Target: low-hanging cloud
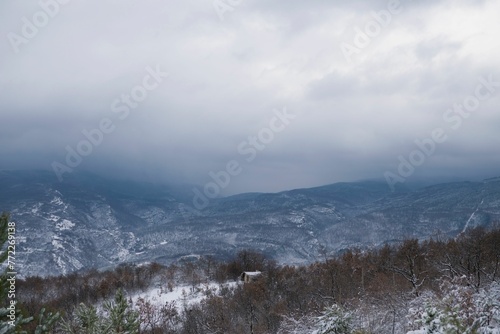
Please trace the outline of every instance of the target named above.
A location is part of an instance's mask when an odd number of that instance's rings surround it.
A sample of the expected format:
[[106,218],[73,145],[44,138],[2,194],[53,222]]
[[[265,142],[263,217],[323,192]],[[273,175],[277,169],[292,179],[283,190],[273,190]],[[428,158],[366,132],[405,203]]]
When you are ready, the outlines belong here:
[[[264,149],[224,191],[228,193],[247,191],[273,191],[350,180],[384,177],[384,173],[398,168],[398,156],[410,154],[415,148],[415,140],[425,138],[435,128],[441,126],[446,109],[472,95],[480,77],[492,76],[500,82],[500,42],[496,35],[500,27],[495,15],[500,9],[500,4],[492,1],[398,1],[401,10],[370,39],[369,43],[347,60],[341,47],[343,43],[352,43],[377,13],[388,9],[392,1],[243,1],[225,12],[223,21],[211,1],[123,1],[42,0],[26,2],[7,1],[0,4],[0,102],[2,128],[0,135],[1,169],[39,168],[52,170],[53,161],[65,163],[68,146],[75,148],[85,137],[81,131],[99,128],[102,119],[111,119],[115,128],[73,169],[131,178],[204,184],[209,180],[209,172],[220,170],[237,155],[238,144],[268,125],[275,109],[286,108],[298,117]],[[497,175],[500,164],[498,156],[499,93],[481,104],[457,131],[453,132],[409,179],[446,177],[481,178]],[[113,111],[113,102],[142,84],[148,68],[158,67],[169,75],[120,121]],[[26,36],[30,23],[38,30]],[[47,23],[40,15],[47,13]]]

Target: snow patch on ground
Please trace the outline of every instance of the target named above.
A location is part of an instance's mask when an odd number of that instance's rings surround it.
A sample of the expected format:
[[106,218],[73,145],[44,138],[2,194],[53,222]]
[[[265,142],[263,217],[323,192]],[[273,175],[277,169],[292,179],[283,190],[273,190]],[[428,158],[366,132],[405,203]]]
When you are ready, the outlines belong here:
[[64,249],[61,238],[57,236],[54,236],[52,242],[53,247],[57,250],[58,249]]
[[56,226],[57,229],[60,230],[69,230],[74,227],[75,227],[75,224],[68,220],[64,219],[62,221],[57,223]]
[[175,305],[179,313],[187,306],[199,303],[209,295],[215,295],[219,293],[221,288],[232,288],[237,286],[238,282],[229,282],[221,284],[212,282],[210,283],[202,284],[194,286],[188,285],[184,285],[178,286],[169,291],[166,286],[152,288],[144,292],[137,293],[131,296],[131,298],[134,304],[141,298],[158,307],[163,306],[167,303],[175,302]]
[[38,203],[31,209],[31,213],[35,216],[37,216],[39,211],[42,206],[42,203]]
[[238,235],[237,233],[232,233],[227,235],[226,243],[233,246],[236,246],[236,239]]
[[60,269],[62,274],[66,274],[67,270],[66,271],[66,266],[64,262],[61,258],[62,257],[55,255],[57,254],[52,254],[55,262],[56,262],[56,264]]
[[329,207],[317,206],[313,206],[310,211],[316,212],[319,213],[331,213],[329,214],[335,213],[335,207]]
[[69,261],[73,267],[77,269],[78,270],[82,268],[83,268],[83,264],[77,259],[72,257],[69,260]]
[[50,204],[56,205],[60,206],[58,205],[63,205],[64,203],[60,197],[56,196],[55,195],[54,199],[51,200]]
[[292,213],[289,218],[289,219],[292,223],[296,224],[297,227],[300,228],[304,226],[306,221],[305,217],[302,214]]
[[46,219],[50,221],[57,222],[60,218],[60,217],[53,214],[51,214],[49,215],[51,216]]

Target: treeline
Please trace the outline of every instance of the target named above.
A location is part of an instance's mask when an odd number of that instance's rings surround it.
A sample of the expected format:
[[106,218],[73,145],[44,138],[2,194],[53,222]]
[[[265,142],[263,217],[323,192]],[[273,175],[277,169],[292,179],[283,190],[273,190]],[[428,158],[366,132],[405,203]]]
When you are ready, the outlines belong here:
[[[202,283],[236,280],[243,271],[262,271],[262,276],[253,282],[222,289],[216,294],[207,295],[200,304],[188,305],[180,312],[171,305],[157,307],[143,300],[140,305],[133,305],[142,323],[141,333],[181,333],[185,334],[226,333],[293,333],[296,328],[320,315],[325,309],[332,305],[352,310],[362,310],[357,315],[364,328],[357,333],[377,333],[382,329],[392,333],[403,332],[408,329],[407,310],[412,301],[430,292],[437,295],[444,294],[443,286],[447,284],[460,284],[473,291],[479,291],[500,279],[500,230],[487,230],[475,227],[453,239],[420,241],[411,238],[396,245],[390,245],[367,251],[351,249],[338,256],[305,266],[279,266],[273,261],[254,251],[248,250],[239,252],[232,261],[221,263],[210,257],[203,258],[195,262],[187,262],[166,267],[155,263],[141,266],[123,265],[111,271],[101,272],[93,270],[86,273],[47,278],[33,277],[18,281],[19,301],[25,314],[39,314],[42,308],[54,313],[59,312],[63,319],[72,319],[79,304],[96,305],[112,298],[120,289],[129,295],[139,291],[144,291],[153,286],[161,286],[167,292],[180,285],[188,284],[194,289]],[[35,320],[32,325],[28,324],[27,331],[35,328]]]
[[[432,240],[420,242],[414,239],[405,240],[395,247],[387,245],[382,248],[365,252],[350,250],[338,257],[301,267],[285,266],[279,267],[265,261],[260,267],[265,273],[262,279],[250,284],[240,285],[229,296],[209,298],[188,312],[184,321],[183,333],[195,334],[202,333],[288,333],[287,327],[294,328],[293,323],[298,319],[308,319],[312,315],[319,315],[329,305],[339,305],[349,310],[365,310],[357,314],[365,319],[357,319],[363,325],[363,333],[387,333],[404,332],[408,327],[406,316],[410,302],[426,291],[441,295],[449,291],[443,288],[445,283],[462,284],[476,291],[499,280],[500,250],[500,230],[486,231],[483,227],[470,230],[451,240]],[[375,313],[378,318],[371,318]]]

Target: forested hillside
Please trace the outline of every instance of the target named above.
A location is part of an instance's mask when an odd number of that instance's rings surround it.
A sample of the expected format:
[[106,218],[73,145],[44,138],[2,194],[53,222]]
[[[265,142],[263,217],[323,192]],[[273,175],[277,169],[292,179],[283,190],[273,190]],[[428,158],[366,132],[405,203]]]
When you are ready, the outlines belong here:
[[[155,263],[140,266],[124,265],[110,271],[100,272],[95,270],[80,274],[44,278],[30,277],[18,282],[19,304],[26,316],[39,314],[42,308],[61,315],[52,333],[67,333],[70,327],[74,333],[88,333],[82,324],[83,320],[92,318],[97,333],[113,316],[109,308],[122,304],[124,312],[139,324],[142,333],[329,333],[498,333],[500,326],[500,229],[487,230],[479,228],[469,230],[454,239],[446,240],[433,239],[422,243],[412,239],[368,251],[349,249],[340,256],[330,257],[306,266],[282,266],[254,251],[241,251],[229,262],[218,262],[210,257],[194,259],[166,267]],[[262,271],[254,281],[247,283],[237,282],[242,271]],[[30,331],[36,327],[36,320],[24,326]],[[169,299],[177,290],[178,300]],[[130,332],[138,333],[139,328]]]
[[0,172],[0,208],[11,212],[11,218],[17,225],[19,276],[54,276],[93,269],[109,269],[126,262],[141,263],[149,261],[169,265],[184,257],[212,255],[220,260],[226,260],[233,256],[236,249],[256,249],[282,264],[309,264],[324,258],[323,252],[332,257],[351,247],[367,248],[380,247],[386,243],[397,243],[405,238],[428,239],[439,231],[443,237],[454,237],[466,229],[478,226],[491,227],[494,222],[500,220],[500,179],[469,182],[445,183],[419,189],[391,192],[386,183],[373,181],[340,183],[313,188],[299,189],[277,193],[251,193],[213,199],[207,208],[197,211],[187,210],[192,204],[193,194],[190,188],[167,186],[137,182],[112,180],[85,173],[70,175],[65,182],[59,182],[50,172]]

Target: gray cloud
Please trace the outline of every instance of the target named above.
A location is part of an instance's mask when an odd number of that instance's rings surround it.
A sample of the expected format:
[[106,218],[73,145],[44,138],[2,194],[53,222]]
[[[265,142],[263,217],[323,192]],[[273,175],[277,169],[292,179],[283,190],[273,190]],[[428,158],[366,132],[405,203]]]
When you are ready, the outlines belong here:
[[[85,138],[81,131],[97,128],[103,118],[109,118],[116,128],[74,169],[141,179],[197,183],[202,184],[210,180],[208,172],[222,170],[230,160],[242,161],[243,172],[232,180],[225,192],[271,191],[367,178],[383,178],[384,172],[397,170],[399,155],[406,157],[415,149],[415,140],[427,138],[435,128],[444,127],[449,136],[409,179],[450,176],[480,178],[498,174],[499,115],[498,111],[500,91],[485,101],[454,131],[443,119],[444,112],[473,93],[480,77],[492,76],[499,81],[500,43],[496,35],[499,25],[495,15],[500,8],[497,2],[401,1],[401,12],[347,62],[341,50],[342,43],[353,44],[357,28],[363,29],[373,18],[372,13],[387,10],[389,1],[262,1],[243,1],[220,19],[211,1],[113,1],[105,2],[73,0],[59,7],[57,14],[15,53],[9,38],[14,33],[22,37],[23,17],[31,21],[45,1],[7,1],[0,4],[0,104],[2,127],[0,134],[1,169],[36,168],[50,169],[54,160],[64,163],[67,145],[74,148]],[[269,125],[274,110],[285,107],[297,117],[248,163],[237,147]],[[143,83],[147,69],[158,66],[170,75],[123,119],[112,108],[113,102]]]

